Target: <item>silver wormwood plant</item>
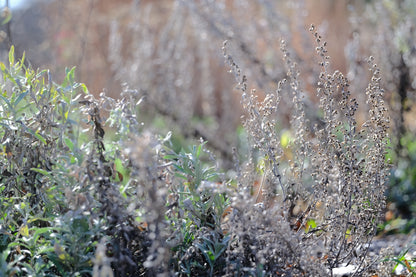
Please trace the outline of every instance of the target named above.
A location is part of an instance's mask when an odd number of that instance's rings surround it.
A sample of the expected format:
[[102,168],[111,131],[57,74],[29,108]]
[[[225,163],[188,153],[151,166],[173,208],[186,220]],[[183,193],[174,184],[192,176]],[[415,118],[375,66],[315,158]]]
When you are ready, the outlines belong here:
[[[354,117],[359,104],[351,95],[347,78],[340,71],[330,72],[326,44],[312,25],[310,30],[314,36],[317,45],[316,49],[320,59],[320,72],[316,92],[319,99],[320,121],[313,124],[306,118],[304,108],[304,95],[298,77],[299,73],[283,41],[281,47],[287,70],[287,78],[279,82],[277,90],[266,94],[261,102],[254,91],[248,91],[247,79],[233,59],[226,51],[227,42],[224,43],[224,56],[236,78],[242,94],[242,105],[245,112],[244,125],[248,135],[251,149],[245,171],[239,181],[239,186],[232,203],[233,209],[230,232],[235,239],[229,248],[229,273],[240,265],[248,270],[262,270],[279,273],[333,275],[334,269],[351,263],[355,277],[359,276],[371,266],[367,254],[385,204],[384,191],[389,168],[386,158],[389,118],[380,83],[380,72],[371,56],[368,60],[371,79],[366,90],[368,111],[368,118],[361,126]],[[277,115],[280,96],[285,92],[293,95],[291,127],[292,138],[289,147],[282,148]],[[257,194],[263,194],[248,199],[247,193],[257,181],[259,187]]]

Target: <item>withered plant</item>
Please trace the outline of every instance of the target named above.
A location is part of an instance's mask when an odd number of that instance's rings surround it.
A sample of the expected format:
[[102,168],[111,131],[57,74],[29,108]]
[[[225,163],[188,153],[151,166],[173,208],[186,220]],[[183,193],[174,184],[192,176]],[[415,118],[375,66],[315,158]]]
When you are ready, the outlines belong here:
[[[243,121],[249,137],[250,158],[239,180],[239,184],[232,201],[231,234],[234,239],[228,249],[229,272],[249,270],[262,270],[293,275],[309,274],[332,275],[333,269],[353,263],[355,276],[361,276],[372,263],[365,258],[385,206],[384,191],[389,169],[386,159],[389,119],[380,84],[380,73],[371,56],[367,61],[372,76],[367,89],[368,118],[362,126],[358,126],[354,116],[359,104],[351,95],[347,78],[338,71],[330,73],[326,45],[312,25],[311,30],[315,38],[321,71],[317,85],[316,92],[320,100],[321,122],[310,128],[304,110],[303,94],[296,64],[292,60],[284,42],[282,48],[287,68],[287,78],[281,81],[277,90],[267,94],[263,101],[258,100],[254,91],[248,91],[248,81],[226,50],[225,56],[235,75],[242,94],[242,103],[247,115]],[[281,142],[282,135],[279,131],[277,113],[281,94],[293,94],[291,140],[284,148]],[[256,203],[259,197],[248,198],[250,190],[258,180],[263,201]]]

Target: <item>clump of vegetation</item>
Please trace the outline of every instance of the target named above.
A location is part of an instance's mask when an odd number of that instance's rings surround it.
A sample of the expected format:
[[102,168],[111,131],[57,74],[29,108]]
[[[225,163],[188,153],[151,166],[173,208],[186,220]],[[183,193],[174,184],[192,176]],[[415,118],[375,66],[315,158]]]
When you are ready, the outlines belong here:
[[[357,276],[369,271],[375,261],[366,257],[385,203],[384,188],[389,168],[386,160],[388,117],[380,84],[380,73],[372,58],[368,60],[371,79],[366,91],[369,117],[361,127],[354,118],[358,103],[351,95],[347,78],[337,71],[331,73],[325,43],[312,25],[311,30],[316,42],[320,71],[316,92],[319,100],[319,123],[311,124],[306,116],[304,98],[298,68],[284,42],[281,47],[287,72],[276,90],[266,93],[264,100],[258,100],[255,91],[248,91],[248,81],[224,45],[224,54],[237,80],[245,113],[244,127],[248,137],[248,159],[240,163],[237,151],[229,150],[234,159],[236,176],[232,178],[222,172],[214,155],[203,141],[191,148],[179,150],[172,142],[171,133],[161,136],[151,132],[142,126],[138,107],[144,94],[126,87],[118,101],[102,94],[97,100],[84,85],[74,82],[74,69],[67,71],[65,81],[60,86],[54,83],[49,71],[35,71],[24,65],[24,61],[15,61],[13,47],[10,51],[8,65],[0,64],[3,77],[0,114],[3,151],[0,160],[2,173],[1,190],[0,271],[7,276],[43,275],[72,276],[194,276],[333,275],[335,269],[351,263]],[[280,99],[283,94],[292,94],[290,126],[284,130],[279,125],[278,111]]]
[[[115,121],[123,117],[123,123],[116,126],[120,129],[130,125],[135,115],[125,114],[121,102],[103,97],[99,101],[94,99],[85,86],[74,81],[74,69],[67,71],[65,80],[60,86],[54,83],[49,71],[35,71],[24,66],[24,59],[15,62],[13,47],[9,55],[10,65],[0,64],[3,78],[1,90],[1,132],[3,148],[1,159],[1,229],[2,275],[11,276],[44,275],[79,276],[92,275],[94,266],[96,272],[101,267],[112,266],[116,275],[122,276],[133,275],[140,271],[138,258],[133,255],[133,250],[146,253],[148,239],[136,226],[134,207],[129,211],[127,197],[122,194],[122,188],[129,185],[133,180],[129,180],[128,172],[125,168],[125,162],[115,141],[111,143],[104,142],[104,124],[100,114],[107,108],[112,111],[109,119]],[[104,257],[101,251],[96,252],[96,248],[106,249]],[[123,129],[123,135],[127,135],[129,130]]]
[[[282,49],[288,70],[287,78],[280,82],[277,91],[267,94],[263,101],[258,101],[254,91],[247,91],[247,80],[231,57],[225,54],[235,74],[242,92],[242,103],[247,115],[244,125],[248,133],[251,152],[249,162],[244,173],[239,179],[241,191],[235,201],[235,221],[231,224],[236,230],[234,234],[245,259],[244,268],[257,269],[258,264],[266,272],[276,272],[290,274],[332,273],[333,269],[346,264],[356,264],[355,274],[362,274],[369,266],[366,255],[384,206],[384,187],[387,179],[389,167],[385,160],[388,140],[387,132],[389,121],[380,84],[379,72],[371,57],[368,61],[372,77],[366,91],[370,117],[362,126],[358,126],[354,117],[358,104],[351,95],[347,78],[337,71],[329,73],[329,58],[326,54],[326,44],[312,26],[311,30],[315,36],[321,69],[317,91],[320,100],[321,124],[310,127],[305,116],[302,90],[298,79],[299,73],[283,42]],[[283,149],[276,117],[280,94],[293,94],[292,138]],[[242,195],[247,195],[242,188],[250,188],[258,179],[264,201],[255,205],[244,199]]]
[[[391,156],[394,165],[387,193],[388,199],[394,209],[394,217],[386,224],[389,226],[387,231],[402,231],[407,232],[415,226],[414,216],[415,212],[412,200],[416,186],[414,171],[415,151],[412,143],[415,131],[414,119],[416,56],[415,46],[413,38],[415,33],[413,23],[416,19],[416,6],[414,1],[388,1],[368,1],[365,5],[354,7],[351,17],[351,25],[354,31],[352,40],[346,48],[347,60],[350,65],[350,70],[349,74],[354,83],[363,85],[363,80],[359,77],[363,72],[360,59],[360,53],[377,56],[377,62],[382,72],[382,85],[386,91],[386,102],[391,112],[391,146],[393,150]],[[368,49],[363,49],[367,41],[374,41]]]

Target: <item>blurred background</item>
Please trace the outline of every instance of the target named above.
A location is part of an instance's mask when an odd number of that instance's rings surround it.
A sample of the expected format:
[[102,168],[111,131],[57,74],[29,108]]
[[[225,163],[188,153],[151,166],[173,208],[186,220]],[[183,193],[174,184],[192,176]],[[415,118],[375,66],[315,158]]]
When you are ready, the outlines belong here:
[[[327,44],[332,70],[338,70],[348,77],[353,95],[361,105],[358,115],[359,125],[366,119],[365,89],[369,80],[366,58],[373,55],[382,72],[382,80],[392,120],[391,137],[391,151],[388,155],[393,165],[388,193],[389,207],[386,213],[385,231],[390,232],[406,232],[416,226],[416,121],[414,108],[416,83],[416,0],[316,0],[312,1],[300,0],[285,1],[281,0],[116,0],[2,0],[0,58],[6,63],[8,50],[13,44],[19,57],[25,52],[28,63],[35,68],[50,69],[55,82],[60,83],[65,75],[65,68],[76,66],[77,80],[86,84],[92,94],[98,95],[102,92],[117,99],[122,91],[131,90],[143,94],[142,121],[152,128],[176,130],[178,144],[186,140],[204,138],[226,167],[232,167],[231,145],[244,150],[244,132],[241,126],[240,94],[236,88],[236,81],[225,62],[222,43],[227,40],[227,54],[232,56],[248,79],[251,88],[255,88],[260,98],[268,91],[276,89],[278,82],[287,76],[280,49],[281,41],[285,39],[290,56],[298,65],[300,83],[304,92],[308,116],[313,124],[319,121],[319,110],[316,104],[316,85],[320,70],[313,37],[308,30],[313,23]],[[288,129],[292,95],[282,93],[279,119],[283,130]]]

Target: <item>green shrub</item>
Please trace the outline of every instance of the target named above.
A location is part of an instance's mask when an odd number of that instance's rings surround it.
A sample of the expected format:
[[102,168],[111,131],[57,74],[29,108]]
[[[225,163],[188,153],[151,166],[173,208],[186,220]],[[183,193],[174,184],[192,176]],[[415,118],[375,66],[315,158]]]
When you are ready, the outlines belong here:
[[[125,162],[120,153],[121,145],[104,142],[104,131],[100,114],[105,105],[116,105],[115,111],[121,115],[111,113],[111,119],[123,135],[127,135],[130,122],[119,102],[102,97],[100,103],[89,94],[85,86],[74,82],[74,69],[68,70],[64,82],[60,85],[53,83],[50,73],[46,70],[37,72],[24,66],[24,59],[15,63],[13,47],[9,55],[10,65],[0,64],[2,74],[0,124],[3,149],[1,158],[1,229],[2,273],[16,276],[55,274],[63,276],[88,276],[92,274],[96,247],[99,241],[107,238],[107,254],[113,257],[111,261],[116,274],[125,276],[139,270],[138,263],[133,262],[129,244],[141,245],[145,242],[135,224],[135,215],[125,211],[127,205],[126,186],[128,186],[129,172],[125,168]],[[119,191],[124,185],[124,198]],[[139,242],[133,244],[132,240],[141,238]],[[125,119],[121,122],[115,122],[121,117]]]

